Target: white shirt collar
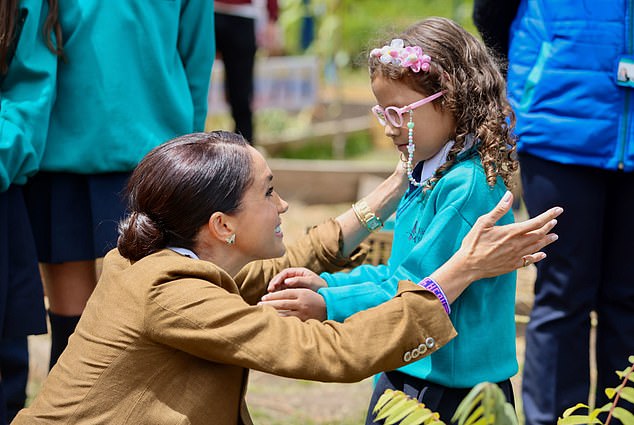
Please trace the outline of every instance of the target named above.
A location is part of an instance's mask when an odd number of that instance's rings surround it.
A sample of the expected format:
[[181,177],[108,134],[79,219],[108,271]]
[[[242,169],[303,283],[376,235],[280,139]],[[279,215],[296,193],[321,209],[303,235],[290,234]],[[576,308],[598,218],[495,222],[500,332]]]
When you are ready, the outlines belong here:
[[[444,145],[437,154],[425,161],[424,160],[420,181],[423,182],[432,177],[438,168],[446,162],[448,153],[455,143],[455,141],[451,140]],[[460,153],[462,153],[472,148],[474,144],[474,137],[472,134],[468,134],[465,139],[465,144]]]
[[199,257],[192,251],[188,249],[180,247],[166,247],[169,249],[175,252],[184,256],[189,257],[193,259],[199,259]]

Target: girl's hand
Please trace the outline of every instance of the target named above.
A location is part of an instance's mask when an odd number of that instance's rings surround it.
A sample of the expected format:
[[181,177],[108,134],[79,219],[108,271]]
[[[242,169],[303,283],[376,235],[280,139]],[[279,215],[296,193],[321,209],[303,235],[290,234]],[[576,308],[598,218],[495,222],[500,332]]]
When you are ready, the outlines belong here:
[[309,289],[303,288],[298,289],[286,289],[276,292],[264,295],[258,305],[267,305],[271,306],[277,310],[280,316],[294,316],[304,321],[311,319],[322,321],[327,319],[326,307],[324,298],[317,293]]
[[306,268],[299,267],[297,268],[288,268],[283,270],[272,278],[268,286],[268,292],[275,292],[290,288],[306,288],[316,292],[320,288],[327,287],[327,283],[317,274]]

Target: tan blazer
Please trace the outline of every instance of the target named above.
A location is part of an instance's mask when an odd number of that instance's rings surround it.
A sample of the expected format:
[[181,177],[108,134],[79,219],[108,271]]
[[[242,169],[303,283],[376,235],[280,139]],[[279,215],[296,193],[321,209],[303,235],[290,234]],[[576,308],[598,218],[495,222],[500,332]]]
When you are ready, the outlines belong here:
[[305,265],[317,270],[332,269],[346,264],[339,251],[339,228],[333,221],[313,230],[281,259],[254,262],[241,271],[235,280],[212,263],[191,259],[165,249],[131,264],[114,250],[105,257],[102,276],[67,347],[31,406],[19,413],[13,424],[131,424],[135,425],[252,424],[244,399],[249,368],[287,377],[325,381],[354,382],[381,371],[394,369],[434,351],[456,335],[441,305],[432,294],[413,284],[402,282],[394,300],[351,317],[345,323],[309,321],[280,317],[273,308],[248,305],[242,297],[254,304],[262,294],[269,279],[283,267]]

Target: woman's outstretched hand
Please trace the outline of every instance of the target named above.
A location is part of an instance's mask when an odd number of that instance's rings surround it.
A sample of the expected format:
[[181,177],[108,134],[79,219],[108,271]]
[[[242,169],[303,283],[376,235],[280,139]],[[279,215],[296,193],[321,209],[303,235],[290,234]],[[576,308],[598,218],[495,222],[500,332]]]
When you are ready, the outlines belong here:
[[541,250],[546,246],[557,240],[558,236],[550,232],[557,223],[556,219],[564,210],[560,207],[555,207],[531,219],[525,221],[502,226],[495,226],[495,223],[507,213],[512,205],[513,195],[508,191],[503,198],[493,210],[479,218],[472,229],[464,238],[460,249],[469,259],[470,266],[479,273],[478,279],[496,276],[509,272],[521,267],[543,260],[547,256]]
[[472,282],[480,279],[497,276],[543,260],[546,256],[542,249],[557,240],[558,236],[551,231],[557,223],[556,219],[564,210],[560,207],[555,207],[531,219],[521,222],[500,226],[494,225],[510,210],[513,200],[513,195],[508,191],[493,210],[479,218],[473,227],[464,238],[460,248],[449,261],[432,274],[433,278],[440,283],[450,301],[455,300],[466,287]]

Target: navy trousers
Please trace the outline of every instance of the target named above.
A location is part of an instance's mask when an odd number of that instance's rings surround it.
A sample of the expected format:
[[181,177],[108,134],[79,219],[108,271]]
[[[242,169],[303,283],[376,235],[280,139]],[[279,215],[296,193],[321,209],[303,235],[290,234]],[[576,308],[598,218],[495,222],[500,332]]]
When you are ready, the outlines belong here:
[[235,131],[240,134],[252,144],[254,135],[252,102],[254,93],[254,73],[255,57],[257,49],[255,31],[255,20],[250,18],[228,15],[221,13],[215,13],[215,33],[217,50],[223,61],[225,69],[225,95],[230,106],[232,117],[235,122]]
[[0,417],[0,424],[10,423],[17,414],[19,410],[25,406],[26,398],[26,392],[29,370],[29,360],[28,343],[26,335],[17,337],[0,339],[0,372],[2,376],[0,388],[2,392],[2,406],[5,410],[5,414]]
[[[589,356],[590,348],[591,311],[596,311],[598,318],[596,350],[598,380],[595,405],[601,406],[608,401],[604,392],[605,387],[616,387],[620,381],[615,372],[628,366],[628,356],[634,354],[634,261],[631,256],[634,245],[634,173],[628,173],[555,163],[529,155],[521,155],[520,160],[525,202],[531,217],[557,204],[565,209],[555,230],[560,237],[558,241],[545,250],[548,257],[537,265],[534,305],[526,333],[526,351],[522,391],[526,425],[554,425],[565,409],[588,401],[590,376]],[[618,403],[624,407],[632,409],[632,405]]]
[[0,193],[0,425],[9,422],[24,405],[26,398],[26,389],[29,367],[27,336],[47,332],[43,290],[38,267],[36,250],[21,187],[11,186],[7,191]]

